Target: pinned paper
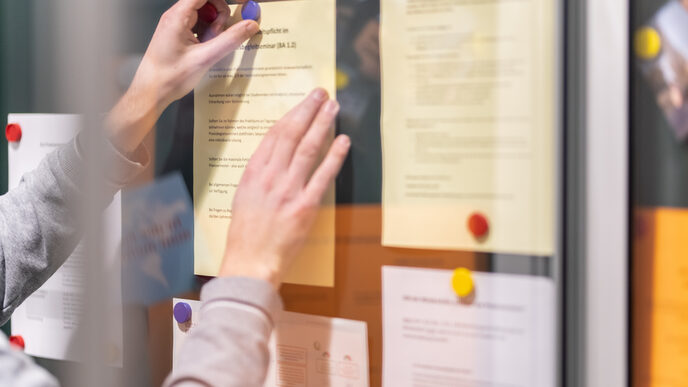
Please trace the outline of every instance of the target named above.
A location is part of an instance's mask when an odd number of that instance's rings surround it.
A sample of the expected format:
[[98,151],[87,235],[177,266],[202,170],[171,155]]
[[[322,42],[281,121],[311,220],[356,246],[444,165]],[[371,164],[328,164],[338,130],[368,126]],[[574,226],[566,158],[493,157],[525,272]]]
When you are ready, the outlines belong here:
[[[263,138],[273,124],[300,102],[316,87],[323,87],[331,97],[335,97],[336,40],[335,33],[336,5],[334,0],[303,0],[262,2],[261,33],[254,36],[234,53],[212,67],[194,90],[194,139],[193,155],[195,275],[216,276],[220,269],[226,245],[226,234],[232,218],[232,202],[247,163]],[[300,253],[284,276],[284,282],[303,285],[330,287],[334,286],[335,210],[335,191],[333,186],[326,193],[313,225]],[[232,18],[228,24],[240,22],[241,4],[231,5]],[[330,130],[328,141],[333,138],[334,130]],[[245,5],[242,11],[246,12],[249,6]]]
[[[365,322],[282,311],[275,316],[275,328],[268,344],[270,362],[263,387],[295,386],[302,387],[369,387],[369,371],[367,326]],[[173,369],[178,366],[184,351],[184,343],[190,332],[197,328],[202,321],[203,315],[200,301],[183,299],[174,299],[173,342]],[[178,305],[182,309],[190,308],[188,321],[178,322],[176,313]]]
[[190,197],[180,174],[176,173],[139,188],[126,190],[122,193],[123,207],[123,280],[125,285],[123,289],[124,302],[149,305],[188,291],[192,290],[195,284],[195,278],[193,274],[193,210]]
[[[90,352],[83,336],[78,334],[78,327],[86,310],[85,289],[86,280],[84,266],[88,260],[95,258],[88,256],[83,244],[79,244],[60,268],[35,292],[28,297],[12,314],[11,325],[12,334],[22,338],[27,355],[60,360],[85,361]],[[73,146],[72,141],[82,127],[82,117],[78,115],[62,114],[9,114],[7,132],[20,135],[21,141],[8,146],[8,186],[11,190],[19,185],[24,174],[36,168],[46,155],[62,146]],[[117,349],[112,353],[120,355],[107,357],[109,365],[121,367],[123,340],[121,305],[120,260],[121,220],[121,199],[118,193],[103,214],[103,259],[109,270],[106,283],[101,284],[103,291],[109,296],[105,299],[108,311],[108,317],[103,325],[99,327],[104,341],[111,343]]]
[[[382,271],[383,293],[383,387],[446,386],[511,386],[550,387],[556,385],[555,288],[551,279],[541,277],[491,273],[471,273],[464,269],[458,271],[385,266]],[[454,276],[462,291],[468,288],[467,283],[474,282],[480,298],[471,304],[463,303],[447,285]]]
[[380,47],[382,71],[381,135],[382,139],[382,242],[384,246],[420,249],[473,251],[528,255],[551,256],[555,246],[555,191],[557,91],[556,10],[553,1],[454,1],[380,0]]

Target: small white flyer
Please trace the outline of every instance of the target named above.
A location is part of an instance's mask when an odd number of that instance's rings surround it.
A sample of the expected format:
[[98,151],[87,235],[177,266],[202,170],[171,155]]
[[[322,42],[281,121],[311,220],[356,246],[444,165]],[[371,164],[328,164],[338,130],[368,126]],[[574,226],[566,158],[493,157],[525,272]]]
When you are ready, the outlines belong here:
[[383,272],[383,387],[447,386],[462,387],[484,386],[488,387],[550,387],[555,385],[555,339],[554,335],[555,299],[554,285],[550,279],[540,277],[487,273],[472,273],[474,292],[471,300],[460,300],[451,288],[452,270],[406,268],[385,266]]
[[[334,387],[369,387],[369,373],[367,327],[365,322],[289,312],[282,312],[275,318],[275,327],[269,343],[270,363],[264,387],[319,387],[323,386]],[[190,320],[185,323],[179,323],[171,316],[173,327],[173,363],[188,333],[197,327],[202,318],[201,302],[174,298],[173,305],[183,302],[189,304],[191,311]]]

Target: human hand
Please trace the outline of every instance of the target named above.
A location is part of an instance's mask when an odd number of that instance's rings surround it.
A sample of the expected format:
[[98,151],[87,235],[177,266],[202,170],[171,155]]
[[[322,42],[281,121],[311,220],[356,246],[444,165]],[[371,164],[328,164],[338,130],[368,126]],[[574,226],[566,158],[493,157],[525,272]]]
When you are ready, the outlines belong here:
[[325,158],[319,163],[323,148],[327,142],[332,124],[339,109],[337,102],[328,99],[327,93],[321,89],[316,89],[299,105],[294,108],[269,131],[248,163],[234,198],[231,223],[228,233],[226,251],[219,275],[251,277],[266,280],[278,288],[284,273],[300,250],[314,222],[323,196],[341,168],[350,146],[350,139],[342,134],[332,143]]
[[[160,106],[164,107],[187,94],[193,89],[210,67],[231,53],[242,43],[254,35],[259,29],[258,24],[251,20],[239,22],[225,30],[225,26],[230,16],[229,6],[222,0],[209,0],[212,5],[217,9],[217,18],[209,25],[199,21],[197,12],[208,0],[180,0],[176,4],[163,14],[135,77],[133,83],[150,84],[157,92]],[[198,31],[200,39],[194,35],[194,30]]]
[[[111,112],[108,118],[112,142],[124,154],[135,150],[169,104],[189,93],[213,65],[228,55],[259,30],[258,24],[253,20],[242,21],[225,29],[230,16],[230,9],[224,0],[180,0],[163,14],[130,87],[124,96]],[[209,24],[198,20],[198,10],[209,1],[217,10],[217,18]]]

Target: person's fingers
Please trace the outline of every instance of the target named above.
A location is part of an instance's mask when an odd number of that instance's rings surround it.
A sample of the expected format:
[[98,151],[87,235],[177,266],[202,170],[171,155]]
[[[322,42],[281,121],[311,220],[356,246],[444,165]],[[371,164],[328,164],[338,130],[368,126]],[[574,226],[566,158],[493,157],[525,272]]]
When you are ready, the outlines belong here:
[[323,151],[323,147],[329,136],[335,117],[339,110],[339,106],[336,101],[331,100],[323,104],[313,122],[297,148],[289,168],[289,173],[298,189],[304,188],[306,182]]
[[223,0],[206,0],[209,2],[215,7],[218,13],[218,16],[222,14],[230,14],[230,10],[228,4]]
[[210,24],[209,28],[212,34],[211,38],[216,36],[220,34],[225,28],[227,21],[230,17],[230,10],[228,6],[224,0],[207,0],[217,9],[217,18]]
[[198,47],[198,52],[202,59],[206,64],[211,66],[228,55],[237,48],[244,42],[249,39],[259,31],[259,26],[255,21],[249,20],[237,23],[221,33],[215,38],[202,43]]
[[198,14],[196,9],[190,8],[190,4],[184,3],[188,0],[180,0],[163,14],[160,22],[164,24],[169,24],[181,27],[183,29],[193,29],[197,24],[199,20]]
[[179,0],[175,6],[188,11],[196,11],[203,7],[208,0]]
[[317,88],[310,93],[303,101],[288,113],[277,123],[279,135],[277,139],[277,143],[271,156],[269,163],[272,170],[287,170],[296,148],[301,141],[305,133],[310,126],[323,103],[327,100],[328,96],[327,92],[321,88]]
[[314,173],[304,190],[304,199],[311,205],[319,205],[323,197],[329,186],[334,180],[341,168],[348,153],[351,143],[349,137],[345,135],[340,135],[333,143],[323,161]]
[[274,148],[278,135],[277,131],[274,126],[263,138],[255,152],[253,154],[248,164],[247,168],[252,170],[261,168],[265,166],[269,160]]

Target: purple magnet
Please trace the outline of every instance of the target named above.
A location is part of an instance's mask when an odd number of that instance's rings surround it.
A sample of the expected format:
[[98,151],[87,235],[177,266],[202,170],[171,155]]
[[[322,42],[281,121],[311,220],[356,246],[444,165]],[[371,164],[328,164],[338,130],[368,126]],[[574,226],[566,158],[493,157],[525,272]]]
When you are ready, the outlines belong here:
[[261,12],[260,5],[256,2],[252,0],[246,2],[242,7],[241,15],[244,20],[252,20],[256,21],[260,18]]
[[191,317],[192,313],[192,308],[188,303],[184,302],[179,302],[174,306],[173,313],[175,320],[179,323],[184,323],[188,321]]

